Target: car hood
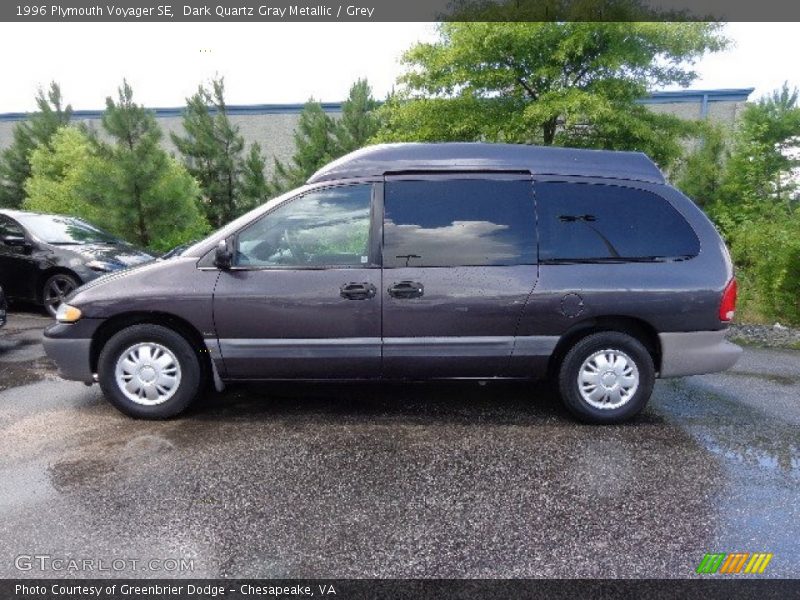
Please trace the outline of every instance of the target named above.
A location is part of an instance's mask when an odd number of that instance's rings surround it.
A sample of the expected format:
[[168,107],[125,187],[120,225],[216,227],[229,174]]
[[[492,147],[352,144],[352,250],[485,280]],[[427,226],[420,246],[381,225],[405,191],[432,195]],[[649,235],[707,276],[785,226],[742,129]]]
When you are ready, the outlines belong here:
[[95,260],[118,264],[123,267],[128,267],[140,264],[154,259],[154,257],[146,252],[128,244],[88,244],[73,248],[74,251],[89,260]]

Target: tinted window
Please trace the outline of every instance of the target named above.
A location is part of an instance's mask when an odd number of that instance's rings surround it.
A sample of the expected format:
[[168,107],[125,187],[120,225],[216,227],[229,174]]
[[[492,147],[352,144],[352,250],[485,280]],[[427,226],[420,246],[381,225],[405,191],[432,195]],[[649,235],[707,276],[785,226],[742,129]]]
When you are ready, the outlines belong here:
[[666,200],[655,194],[646,191],[610,185],[557,183],[536,183],[536,192],[540,237],[540,260],[601,259],[640,259],[690,257],[699,254],[699,242],[694,232],[685,220]]
[[24,230],[14,221],[4,216],[0,215],[0,237],[24,237]]
[[338,187],[309,193],[283,204],[240,232],[238,240],[237,266],[361,266],[368,263],[368,245],[370,224],[371,184]]
[[383,260],[386,267],[435,267],[534,264],[536,259],[535,218],[530,181],[516,181],[465,179],[441,181],[394,181],[387,183],[385,193],[385,211]]
[[75,245],[97,243],[115,243],[119,241],[111,235],[76,218],[63,216],[32,214],[25,214],[18,217],[21,223],[26,227],[37,237],[47,243],[58,245]]

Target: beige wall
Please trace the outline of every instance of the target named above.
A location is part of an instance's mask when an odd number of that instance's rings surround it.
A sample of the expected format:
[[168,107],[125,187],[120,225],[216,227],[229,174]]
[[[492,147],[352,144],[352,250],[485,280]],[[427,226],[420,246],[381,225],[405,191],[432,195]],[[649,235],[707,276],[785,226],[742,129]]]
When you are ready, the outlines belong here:
[[[273,157],[283,161],[289,160],[294,151],[293,132],[299,118],[299,113],[294,112],[278,113],[246,115],[232,115],[231,120],[238,126],[248,146],[253,142],[259,142],[267,159],[266,171],[268,176],[272,174],[274,167]],[[745,106],[744,102],[723,101],[707,103],[708,119],[733,126]],[[659,113],[671,114],[688,119],[702,119],[702,102],[683,102],[647,104],[648,108]],[[164,132],[164,146],[169,152],[176,152],[169,136],[169,132],[181,132],[181,117],[159,117],[158,121]],[[11,143],[15,121],[0,121],[0,150]],[[83,121],[95,128],[100,129],[99,118]],[[335,117],[341,113],[328,113]]]

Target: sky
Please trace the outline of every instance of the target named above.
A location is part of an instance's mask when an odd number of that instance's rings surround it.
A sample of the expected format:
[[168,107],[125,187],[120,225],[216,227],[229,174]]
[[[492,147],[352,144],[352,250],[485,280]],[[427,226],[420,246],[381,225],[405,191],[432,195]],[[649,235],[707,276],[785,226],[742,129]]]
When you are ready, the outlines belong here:
[[[106,96],[113,94],[124,76],[133,86],[136,101],[150,107],[181,106],[200,84],[219,74],[225,77],[228,104],[300,103],[312,96],[320,101],[340,101],[346,97],[350,84],[359,77],[368,77],[376,98],[383,98],[403,70],[398,57],[415,42],[435,40],[435,29],[431,23],[6,23],[0,23],[0,56],[4,56],[0,92],[0,113],[32,111],[36,90],[54,80],[60,83],[65,99],[77,109],[102,109]],[[730,23],[726,31],[735,46],[724,52],[704,57],[695,67],[700,76],[691,86],[695,89],[755,87],[752,100],[780,86],[785,81],[800,86],[800,74],[793,66],[800,51],[800,23]]]

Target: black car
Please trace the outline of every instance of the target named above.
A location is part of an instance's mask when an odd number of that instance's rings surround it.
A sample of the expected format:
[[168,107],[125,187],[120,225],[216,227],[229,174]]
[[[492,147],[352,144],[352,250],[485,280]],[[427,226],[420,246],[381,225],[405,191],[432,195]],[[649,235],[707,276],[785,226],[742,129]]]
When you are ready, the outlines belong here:
[[582,420],[605,423],[619,422],[640,412],[651,395],[655,379],[726,370],[736,362],[741,349],[726,341],[726,330],[735,312],[736,286],[730,257],[713,224],[693,202],[667,183],[656,165],[643,154],[491,144],[394,144],[365,148],[335,161],[312,176],[307,184],[254,210],[168,260],[154,262],[87,284],[60,307],[56,323],[44,331],[44,347],[65,378],[91,383],[97,380],[107,398],[128,415],[165,418],[185,410],[208,381],[220,389],[226,381],[257,380],[448,379],[553,378],[567,407]]
[[63,299],[77,287],[103,274],[152,260],[151,255],[78,218],[73,217],[12,210],[0,210],[0,283],[9,299],[27,301],[42,305],[54,317]]
[[4,292],[2,287],[0,287],[0,328],[6,324],[7,314],[7,305]]

